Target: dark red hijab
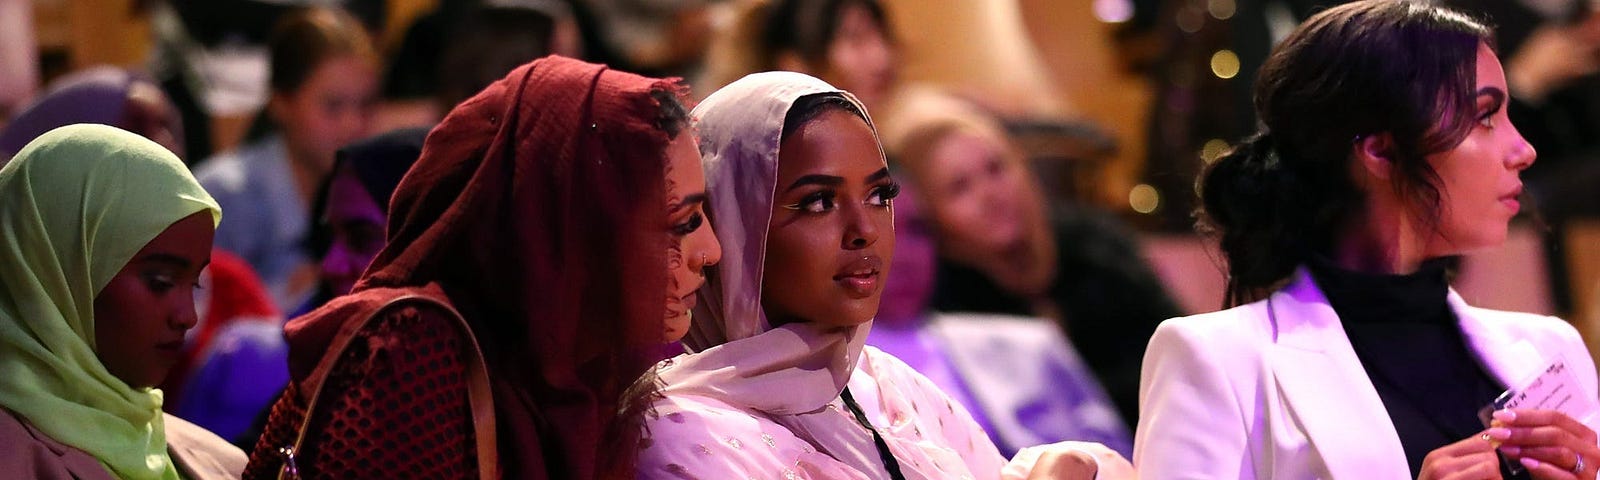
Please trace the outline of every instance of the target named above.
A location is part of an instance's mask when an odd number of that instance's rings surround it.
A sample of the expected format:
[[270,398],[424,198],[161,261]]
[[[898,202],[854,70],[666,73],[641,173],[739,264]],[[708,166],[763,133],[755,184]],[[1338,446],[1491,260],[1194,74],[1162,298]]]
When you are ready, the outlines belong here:
[[[553,55],[523,66],[452,110],[428,136],[420,159],[399,184],[389,207],[389,243],[363,275],[352,296],[396,297],[395,288],[419,288],[436,283],[472,325],[491,367],[499,429],[500,461],[506,478],[597,478],[616,471],[615,461],[632,459],[631,451],[615,448],[637,433],[616,413],[623,390],[655,361],[667,289],[666,252],[668,241],[664,175],[667,134],[655,125],[661,110],[651,91],[683,92],[676,80],[651,79]],[[323,308],[290,324],[291,374],[298,380],[310,372],[342,321],[338,308]]]

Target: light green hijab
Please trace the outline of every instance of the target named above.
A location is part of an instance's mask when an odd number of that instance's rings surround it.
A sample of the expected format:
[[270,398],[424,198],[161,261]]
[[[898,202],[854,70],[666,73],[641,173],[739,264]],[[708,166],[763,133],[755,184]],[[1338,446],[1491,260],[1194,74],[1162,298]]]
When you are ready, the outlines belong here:
[[215,225],[222,211],[175,155],[143,137],[110,126],[82,124],[60,127],[36,138],[0,169],[0,404],[55,440],[92,454],[116,476],[127,479],[177,479],[176,469],[167,451],[161,411],[162,393],[154,388],[134,389],[108,372],[96,356],[93,304],[96,296],[140,249],[175,222],[201,211],[211,211]]

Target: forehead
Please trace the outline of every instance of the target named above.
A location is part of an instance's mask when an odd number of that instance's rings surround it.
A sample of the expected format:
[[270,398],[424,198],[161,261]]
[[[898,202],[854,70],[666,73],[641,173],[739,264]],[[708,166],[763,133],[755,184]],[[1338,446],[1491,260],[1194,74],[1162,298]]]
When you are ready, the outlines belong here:
[[876,136],[863,119],[847,111],[836,109],[831,109],[818,115],[796,130],[780,144],[778,175],[780,179],[812,174],[822,174],[848,177],[870,175],[886,165],[879,149]]
[[1476,65],[1476,72],[1477,78],[1476,87],[1480,89],[1486,87],[1500,87],[1503,91],[1506,87],[1506,81],[1502,65],[1494,52],[1485,44],[1480,43],[1477,54]]

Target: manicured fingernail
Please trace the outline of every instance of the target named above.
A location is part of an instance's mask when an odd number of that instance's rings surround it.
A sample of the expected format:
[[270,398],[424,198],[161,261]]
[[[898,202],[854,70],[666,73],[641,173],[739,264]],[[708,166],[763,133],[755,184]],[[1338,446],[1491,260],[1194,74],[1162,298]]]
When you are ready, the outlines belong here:
[[1509,439],[1511,432],[1508,428],[1498,427],[1488,429],[1485,433],[1492,439],[1502,441]]
[[1518,460],[1529,469],[1534,469],[1538,468],[1542,463],[1530,457],[1523,457]]
[[1499,451],[1506,455],[1511,456],[1520,456],[1520,447],[1512,446],[1504,446],[1499,448]]
[[1493,412],[1493,419],[1502,422],[1513,422],[1516,418],[1516,412],[1509,410],[1500,410]]

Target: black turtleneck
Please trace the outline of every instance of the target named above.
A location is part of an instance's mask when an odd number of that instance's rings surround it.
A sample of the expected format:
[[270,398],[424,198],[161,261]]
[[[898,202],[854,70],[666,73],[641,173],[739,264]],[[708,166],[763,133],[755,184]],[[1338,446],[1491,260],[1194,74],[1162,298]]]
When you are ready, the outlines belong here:
[[[1455,313],[1447,303],[1446,261],[1428,261],[1415,273],[1403,275],[1376,274],[1343,270],[1322,258],[1308,262],[1313,278],[1329,300],[1388,413],[1402,444],[1414,479],[1419,474],[1423,460],[1433,450],[1478,434],[1484,427],[1477,413],[1505,389],[1482,366],[1465,342]],[[1503,478],[1527,478],[1525,470],[1521,476],[1509,475],[1502,460]]]

